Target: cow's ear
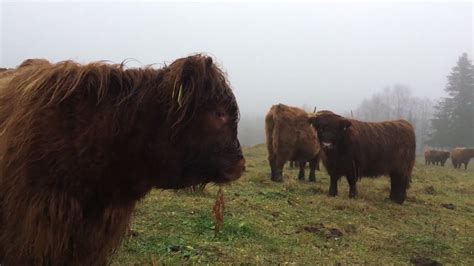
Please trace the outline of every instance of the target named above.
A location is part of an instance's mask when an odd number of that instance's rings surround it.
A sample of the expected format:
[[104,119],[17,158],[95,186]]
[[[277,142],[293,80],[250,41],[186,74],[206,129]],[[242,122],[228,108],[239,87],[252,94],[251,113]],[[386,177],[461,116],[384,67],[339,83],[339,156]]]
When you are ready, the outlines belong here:
[[345,131],[351,127],[352,126],[352,122],[350,120],[344,119],[343,119],[340,124],[342,130]]
[[207,68],[208,66],[208,68],[212,66],[213,62],[213,59],[210,57],[206,57],[205,61],[206,65]]

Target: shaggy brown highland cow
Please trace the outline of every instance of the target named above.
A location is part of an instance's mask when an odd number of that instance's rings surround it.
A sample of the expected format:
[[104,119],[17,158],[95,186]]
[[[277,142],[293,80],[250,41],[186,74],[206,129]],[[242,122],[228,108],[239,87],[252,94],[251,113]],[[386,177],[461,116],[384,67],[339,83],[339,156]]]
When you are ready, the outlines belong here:
[[409,186],[411,175],[415,160],[415,150],[416,146],[414,128],[405,120],[390,121],[374,123],[362,122],[357,120],[344,118],[329,111],[320,111],[308,121],[317,129],[319,139],[322,149],[322,160],[330,176],[331,181],[329,195],[337,196],[337,183],[341,176],[346,176],[350,187],[349,198],[357,196],[356,182],[363,176],[374,177],[381,175],[389,175],[391,180],[391,186],[390,199],[398,203],[403,203],[406,197],[406,190]]
[[451,160],[454,168],[461,168],[462,164],[464,164],[466,170],[468,165],[471,158],[474,158],[474,149],[470,148],[456,148],[452,150],[451,155]]
[[125,69],[124,64],[112,65],[100,62],[82,65],[69,61],[53,64],[46,62],[19,67],[17,74],[0,88],[0,264],[8,265],[103,265],[108,263],[109,257],[119,245],[129,225],[131,215],[137,201],[145,196],[152,188],[175,189],[208,182],[223,183],[239,179],[245,164],[237,136],[238,106],[224,74],[208,56],[196,55],[180,59],[158,70],[153,68]]
[[444,166],[445,163],[450,156],[450,152],[433,150],[428,150],[424,152],[425,161],[425,165],[429,165],[431,164],[436,165],[441,164],[439,165]]
[[319,159],[320,146],[317,140],[316,132],[307,122],[308,118],[308,114],[302,109],[281,104],[271,106],[271,110],[267,113],[265,121],[266,141],[268,152],[268,158],[271,169],[271,180],[278,182],[283,182],[282,173],[284,164],[289,160],[298,161],[300,168],[298,176],[299,180],[304,180],[304,169],[307,161],[309,161],[310,167],[309,180],[315,182],[316,178],[315,172]]

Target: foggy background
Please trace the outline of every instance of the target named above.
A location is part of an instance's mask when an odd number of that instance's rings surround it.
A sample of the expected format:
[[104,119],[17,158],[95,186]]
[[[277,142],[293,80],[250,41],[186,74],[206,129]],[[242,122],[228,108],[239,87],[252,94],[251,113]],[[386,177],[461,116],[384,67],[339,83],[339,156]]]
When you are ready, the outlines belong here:
[[[16,3],[9,1],[0,3],[0,67],[15,67],[27,58],[45,58],[54,62],[70,59],[85,63],[100,60],[122,61],[126,59],[136,59],[127,65],[136,66],[157,63],[157,67],[166,62],[198,52],[203,52],[213,56],[226,71],[239,103],[241,113],[240,136],[243,146],[264,142],[264,115],[273,104],[282,103],[306,108],[310,112],[315,105],[319,110],[328,109],[341,114],[374,121],[383,118],[412,118],[417,130],[417,142],[422,145],[430,129],[430,121],[436,100],[445,96],[446,78],[462,53],[467,53],[472,59],[473,45],[472,3],[335,3],[255,3],[243,2],[221,3],[217,2],[189,3],[71,2]],[[373,117],[385,111],[387,116]],[[384,101],[389,105],[376,105]]]

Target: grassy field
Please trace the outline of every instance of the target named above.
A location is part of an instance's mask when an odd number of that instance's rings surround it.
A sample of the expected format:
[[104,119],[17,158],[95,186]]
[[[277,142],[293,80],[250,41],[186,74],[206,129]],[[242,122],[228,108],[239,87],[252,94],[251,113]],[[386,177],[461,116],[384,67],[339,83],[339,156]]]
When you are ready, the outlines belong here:
[[154,265],[163,263],[170,264],[227,264],[231,263],[270,264],[333,264],[337,263],[402,264],[414,263],[424,259],[431,259],[442,263],[474,265],[474,161],[467,170],[453,169],[449,160],[446,167],[422,165],[421,158],[415,167],[407,200],[404,205],[395,204],[387,200],[389,193],[389,178],[363,179],[359,184],[359,196],[355,199],[348,199],[348,188],[345,179],[341,179],[338,198],[327,197],[329,178],[325,171],[317,172],[317,183],[297,181],[297,170],[284,169],[287,180],[283,183],[270,182],[265,146],[260,145],[244,150],[247,162],[247,172],[240,180],[224,188],[226,204],[224,230],[215,237],[213,228],[212,209],[218,188],[214,186],[208,186],[203,194],[197,195],[184,192],[154,190],[138,205],[131,228],[133,233],[127,237],[113,259],[113,265]]

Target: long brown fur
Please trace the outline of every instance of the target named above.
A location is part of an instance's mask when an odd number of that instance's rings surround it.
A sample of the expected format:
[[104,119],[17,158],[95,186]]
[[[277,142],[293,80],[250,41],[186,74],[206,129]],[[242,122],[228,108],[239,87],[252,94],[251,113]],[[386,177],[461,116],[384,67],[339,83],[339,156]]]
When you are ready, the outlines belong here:
[[474,149],[472,148],[456,148],[451,151],[451,160],[454,168],[461,168],[462,164],[464,164],[466,170],[468,165],[471,158],[474,158]]
[[[241,176],[243,160],[236,135],[238,108],[233,94],[227,84],[224,73],[206,56],[196,55],[176,60],[170,65],[158,70],[152,68],[128,69],[122,64],[113,65],[100,62],[83,65],[70,61],[53,64],[43,60],[25,62],[13,73],[0,79],[0,265],[104,265],[117,247],[127,229],[136,202],[153,188],[178,188],[206,182],[229,182]],[[197,130],[216,106],[226,106],[222,132],[217,136]],[[209,172],[195,173],[196,169],[210,169]],[[213,139],[213,144],[206,143],[206,139]],[[227,145],[218,150],[219,144]]]
[[309,180],[316,181],[315,170],[320,157],[318,157],[320,149],[317,139],[316,131],[307,124],[308,114],[302,109],[281,104],[271,106],[271,110],[267,113],[265,121],[266,141],[268,153],[268,158],[271,169],[271,177],[273,181],[281,182],[283,167],[286,162],[291,159],[300,163],[300,169],[299,178],[304,180],[304,165],[308,160],[310,163],[310,173]]
[[[416,143],[414,130],[410,123],[404,120],[389,121],[373,123],[344,118],[329,111],[319,111],[314,118],[310,118],[310,123],[317,128],[320,143],[322,147],[322,160],[331,178],[331,184],[329,194],[333,196],[337,195],[337,181],[342,176],[346,176],[350,187],[349,197],[353,197],[357,195],[356,183],[362,176],[373,177],[388,174],[391,178],[391,191],[390,198],[398,203],[403,203],[406,196],[406,190],[409,186],[411,175],[415,160],[415,153]],[[332,144],[331,148],[326,148],[328,141]]]

